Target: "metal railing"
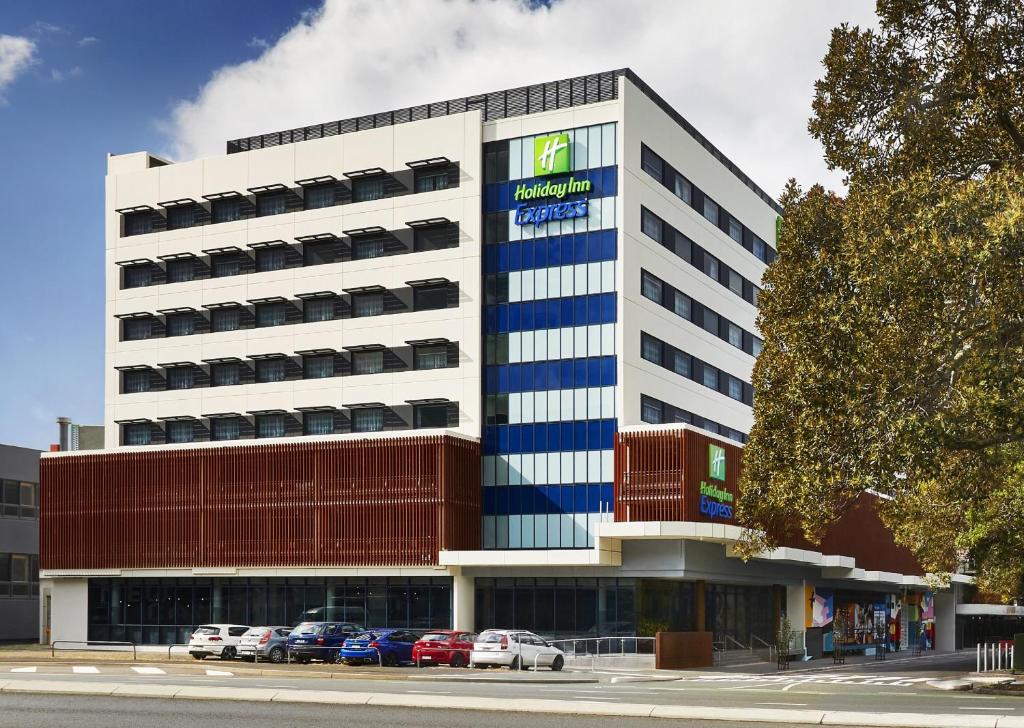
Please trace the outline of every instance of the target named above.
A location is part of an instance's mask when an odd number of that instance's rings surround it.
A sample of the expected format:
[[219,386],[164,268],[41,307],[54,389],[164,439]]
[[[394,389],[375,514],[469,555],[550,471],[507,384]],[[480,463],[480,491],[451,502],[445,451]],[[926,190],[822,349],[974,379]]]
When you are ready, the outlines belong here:
[[646,637],[624,636],[620,637],[570,638],[565,639],[547,640],[548,644],[555,646],[566,645],[559,648],[568,656],[586,656],[593,655],[598,657],[609,656],[621,656],[643,654],[654,654],[655,637]]
[[993,643],[976,644],[976,672],[982,672],[1008,670],[1014,670],[1014,643],[1007,641],[1002,641]]
[[[51,657],[54,657],[57,650],[61,650],[76,651],[75,647],[59,647],[59,645],[84,645],[87,649],[93,647],[100,647],[104,648],[113,647],[126,647],[130,648],[133,654],[133,661],[137,659],[137,655],[136,644],[132,642],[112,641],[80,640],[58,640],[50,643],[51,651]],[[78,651],[82,651],[79,647]]]
[[[770,662],[775,659],[776,650],[776,646],[766,641],[755,634],[750,633],[751,643],[750,648],[753,653],[757,649],[767,649],[767,661]],[[760,643],[760,648],[755,648],[755,642]]]

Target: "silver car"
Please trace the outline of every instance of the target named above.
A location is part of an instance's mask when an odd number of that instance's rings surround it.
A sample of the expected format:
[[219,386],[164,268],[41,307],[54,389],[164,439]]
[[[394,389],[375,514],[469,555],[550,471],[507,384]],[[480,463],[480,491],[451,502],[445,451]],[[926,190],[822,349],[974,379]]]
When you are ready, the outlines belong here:
[[285,661],[287,656],[287,638],[293,628],[285,626],[263,626],[251,628],[241,636],[237,649],[237,653],[242,659],[251,661],[256,660],[274,663],[280,663]]

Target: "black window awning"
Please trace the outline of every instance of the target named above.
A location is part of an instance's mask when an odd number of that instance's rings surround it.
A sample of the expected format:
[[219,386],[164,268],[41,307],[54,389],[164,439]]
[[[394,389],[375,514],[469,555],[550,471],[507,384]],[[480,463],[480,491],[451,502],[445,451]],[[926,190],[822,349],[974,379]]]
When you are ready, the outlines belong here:
[[203,198],[209,201],[238,198],[243,196],[239,191],[226,191],[225,192],[206,194],[202,195]]
[[350,179],[357,179],[385,175],[387,171],[380,167],[372,167],[364,169],[356,170],[342,173],[344,176]]
[[419,160],[415,160],[410,162],[406,162],[406,166],[415,170],[446,166],[450,165],[452,161],[448,158],[443,156],[438,156]]
[[420,229],[443,226],[451,224],[451,220],[446,217],[434,217],[419,220],[407,221],[405,225],[414,229]]
[[149,211],[151,212],[155,210],[152,206],[148,205],[137,205],[134,206],[116,209],[115,212],[122,214],[130,214],[138,212]]
[[342,231],[344,235],[351,237],[356,237],[374,235],[382,235],[387,233],[386,229],[380,226],[368,226],[368,227],[349,229]]
[[417,287],[438,286],[450,283],[449,279],[442,277],[432,277],[434,278],[418,279],[404,282],[409,286],[414,288]]
[[194,205],[198,204],[193,198],[181,198],[180,199],[170,200],[156,203],[161,207],[166,208],[179,207],[189,205]]
[[284,184],[278,183],[271,184],[247,188],[249,192],[255,195],[285,191],[289,188]]
[[451,342],[448,338],[440,337],[435,337],[433,338],[411,340],[407,340],[405,343],[412,346],[423,346],[447,344]]
[[337,183],[337,178],[331,175],[325,175],[321,176],[303,179],[294,181],[296,184],[302,187],[319,185],[333,183]]

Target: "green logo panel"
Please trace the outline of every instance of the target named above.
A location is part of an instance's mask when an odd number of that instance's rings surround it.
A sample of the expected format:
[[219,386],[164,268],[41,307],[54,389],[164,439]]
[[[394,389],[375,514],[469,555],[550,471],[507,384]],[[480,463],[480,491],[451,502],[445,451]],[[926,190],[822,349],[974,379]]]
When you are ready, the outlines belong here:
[[535,137],[534,146],[534,176],[542,176],[570,172],[569,134],[565,133],[559,134]]
[[726,454],[724,448],[713,444],[709,444],[708,448],[709,478],[722,481],[726,480]]

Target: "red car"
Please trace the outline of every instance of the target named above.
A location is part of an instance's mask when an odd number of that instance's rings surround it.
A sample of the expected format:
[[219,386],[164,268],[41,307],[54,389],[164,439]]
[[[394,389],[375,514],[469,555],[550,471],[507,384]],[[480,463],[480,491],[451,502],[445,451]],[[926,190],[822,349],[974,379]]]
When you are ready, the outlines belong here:
[[453,667],[465,667],[469,665],[470,655],[477,635],[473,633],[453,630],[433,630],[428,632],[414,644],[412,652],[412,661],[420,667],[437,663]]

